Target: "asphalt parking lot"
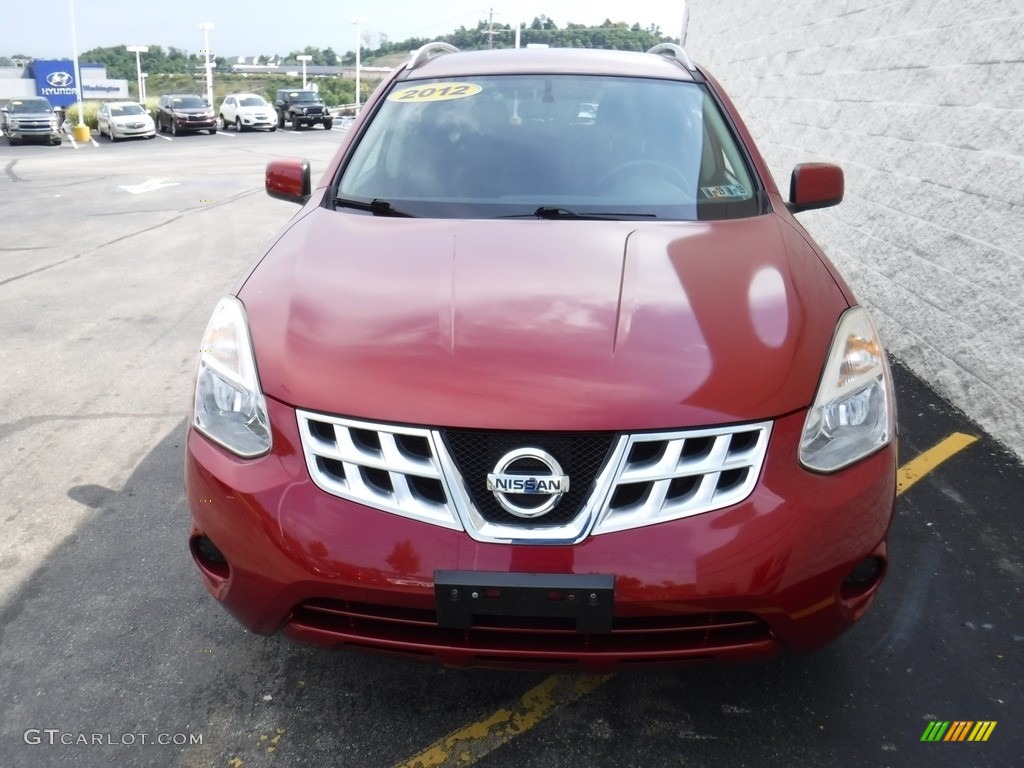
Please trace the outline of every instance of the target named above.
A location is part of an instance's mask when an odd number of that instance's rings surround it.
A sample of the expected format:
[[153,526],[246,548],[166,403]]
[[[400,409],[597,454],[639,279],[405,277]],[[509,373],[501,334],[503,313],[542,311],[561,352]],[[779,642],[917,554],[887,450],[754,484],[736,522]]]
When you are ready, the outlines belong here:
[[[1005,766],[1019,764],[1024,750],[1024,524],[1020,515],[1024,468],[898,363],[901,487],[890,542],[891,569],[874,608],[859,625],[825,650],[751,666],[709,667],[597,677],[446,669],[349,653],[329,653],[246,633],[205,593],[187,550],[182,475],[184,420],[199,339],[214,304],[297,209],[262,193],[263,166],[272,157],[307,156],[317,177],[345,133],[318,130],[217,134],[56,147],[0,147],[0,515],[6,530],[0,548],[0,766],[425,766],[646,768],[650,766]],[[995,722],[986,742],[921,741],[931,721]]]

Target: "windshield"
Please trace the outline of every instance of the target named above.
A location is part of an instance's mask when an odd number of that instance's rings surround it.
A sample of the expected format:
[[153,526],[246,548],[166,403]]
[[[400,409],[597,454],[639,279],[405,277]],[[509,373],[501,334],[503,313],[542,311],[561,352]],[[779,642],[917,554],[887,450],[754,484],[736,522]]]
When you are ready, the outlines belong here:
[[145,110],[139,105],[133,104],[113,106],[110,109],[111,116],[125,116],[145,114]]
[[266,102],[262,97],[256,96],[251,96],[247,97],[239,98],[239,105],[245,107],[261,107],[266,106]]
[[173,97],[171,101],[172,107],[175,109],[202,108],[207,106],[205,101],[198,96],[183,96],[181,97]]
[[48,101],[40,99],[29,99],[27,100],[11,100],[9,108],[11,113],[16,114],[31,114],[48,113],[53,110]]
[[296,91],[288,94],[289,99],[294,102],[317,102],[319,99],[318,94],[310,91]]
[[399,81],[373,117],[338,182],[338,198],[366,202],[385,200],[395,209],[417,216],[474,218],[531,215],[539,211],[585,215],[679,219],[734,218],[759,214],[761,207],[752,175],[718,108],[700,85],[678,81],[578,75],[477,76],[456,81]]

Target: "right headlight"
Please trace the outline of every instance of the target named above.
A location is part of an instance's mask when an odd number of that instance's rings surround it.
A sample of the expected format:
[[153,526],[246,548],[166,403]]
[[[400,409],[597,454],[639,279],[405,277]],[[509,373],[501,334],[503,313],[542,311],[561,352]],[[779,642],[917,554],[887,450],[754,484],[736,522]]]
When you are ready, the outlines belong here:
[[267,453],[271,445],[271,435],[265,400],[260,387],[243,305],[236,298],[229,296],[220,300],[210,320],[203,338],[195,389],[193,424],[197,430],[237,455],[248,458]]
[[888,444],[894,434],[895,406],[891,377],[885,351],[865,308],[853,307],[845,312],[840,318],[814,401],[806,418],[799,453],[800,462],[809,469],[822,472],[833,472],[864,458]]

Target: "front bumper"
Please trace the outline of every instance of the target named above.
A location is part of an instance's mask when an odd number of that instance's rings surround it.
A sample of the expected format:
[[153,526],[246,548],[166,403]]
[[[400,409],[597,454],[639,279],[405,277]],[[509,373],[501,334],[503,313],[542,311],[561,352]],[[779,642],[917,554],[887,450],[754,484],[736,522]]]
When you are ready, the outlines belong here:
[[276,117],[272,119],[270,116],[239,115],[239,119],[243,127],[251,129],[268,129],[272,127],[276,128],[277,124]]
[[[796,458],[804,413],[776,421],[761,480],[749,498],[731,507],[666,523],[590,537],[573,546],[515,545],[477,542],[464,533],[404,518],[331,496],[313,485],[304,462],[294,410],[268,397],[274,452],[257,460],[239,460],[191,430],[187,439],[186,492],[192,515],[191,546],[206,587],[243,625],[258,633],[282,632],[295,640],[330,647],[351,647],[434,660],[457,666],[581,667],[596,672],[626,665],[673,665],[704,660],[743,661],[769,657],[785,649],[807,651],[828,643],[855,622],[869,607],[884,573],[885,542],[894,504],[895,444],[837,474],[817,475],[800,468]],[[437,571],[538,574],[602,574],[615,576],[612,632],[585,634],[563,620],[481,615],[470,629],[439,625],[434,583]],[[869,557],[879,558],[880,572],[869,583],[853,586],[845,582],[852,569]],[[211,560],[202,544],[208,539],[225,556],[226,564]]]
[[211,130],[216,128],[217,122],[215,117],[207,119],[189,119],[178,116],[172,118],[179,131],[188,131]]
[[155,125],[144,125],[137,127],[132,127],[124,125],[111,124],[111,130],[116,138],[151,137],[155,136]]
[[7,131],[8,137],[16,141],[30,141],[47,142],[55,144],[61,143],[62,137],[59,131],[55,128],[46,128],[42,129],[30,128],[12,128]]

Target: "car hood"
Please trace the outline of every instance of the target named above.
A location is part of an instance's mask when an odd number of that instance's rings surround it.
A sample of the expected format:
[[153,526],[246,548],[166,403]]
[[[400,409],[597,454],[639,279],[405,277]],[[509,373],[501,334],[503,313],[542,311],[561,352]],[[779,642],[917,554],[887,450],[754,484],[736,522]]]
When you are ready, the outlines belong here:
[[376,217],[318,208],[295,220],[249,277],[238,294],[247,310],[261,384],[266,394],[294,406],[373,420],[497,429],[615,430],[693,426],[772,418],[810,405],[837,320],[848,304],[824,263],[801,235],[775,215],[723,222],[659,223],[572,221],[429,220]]

